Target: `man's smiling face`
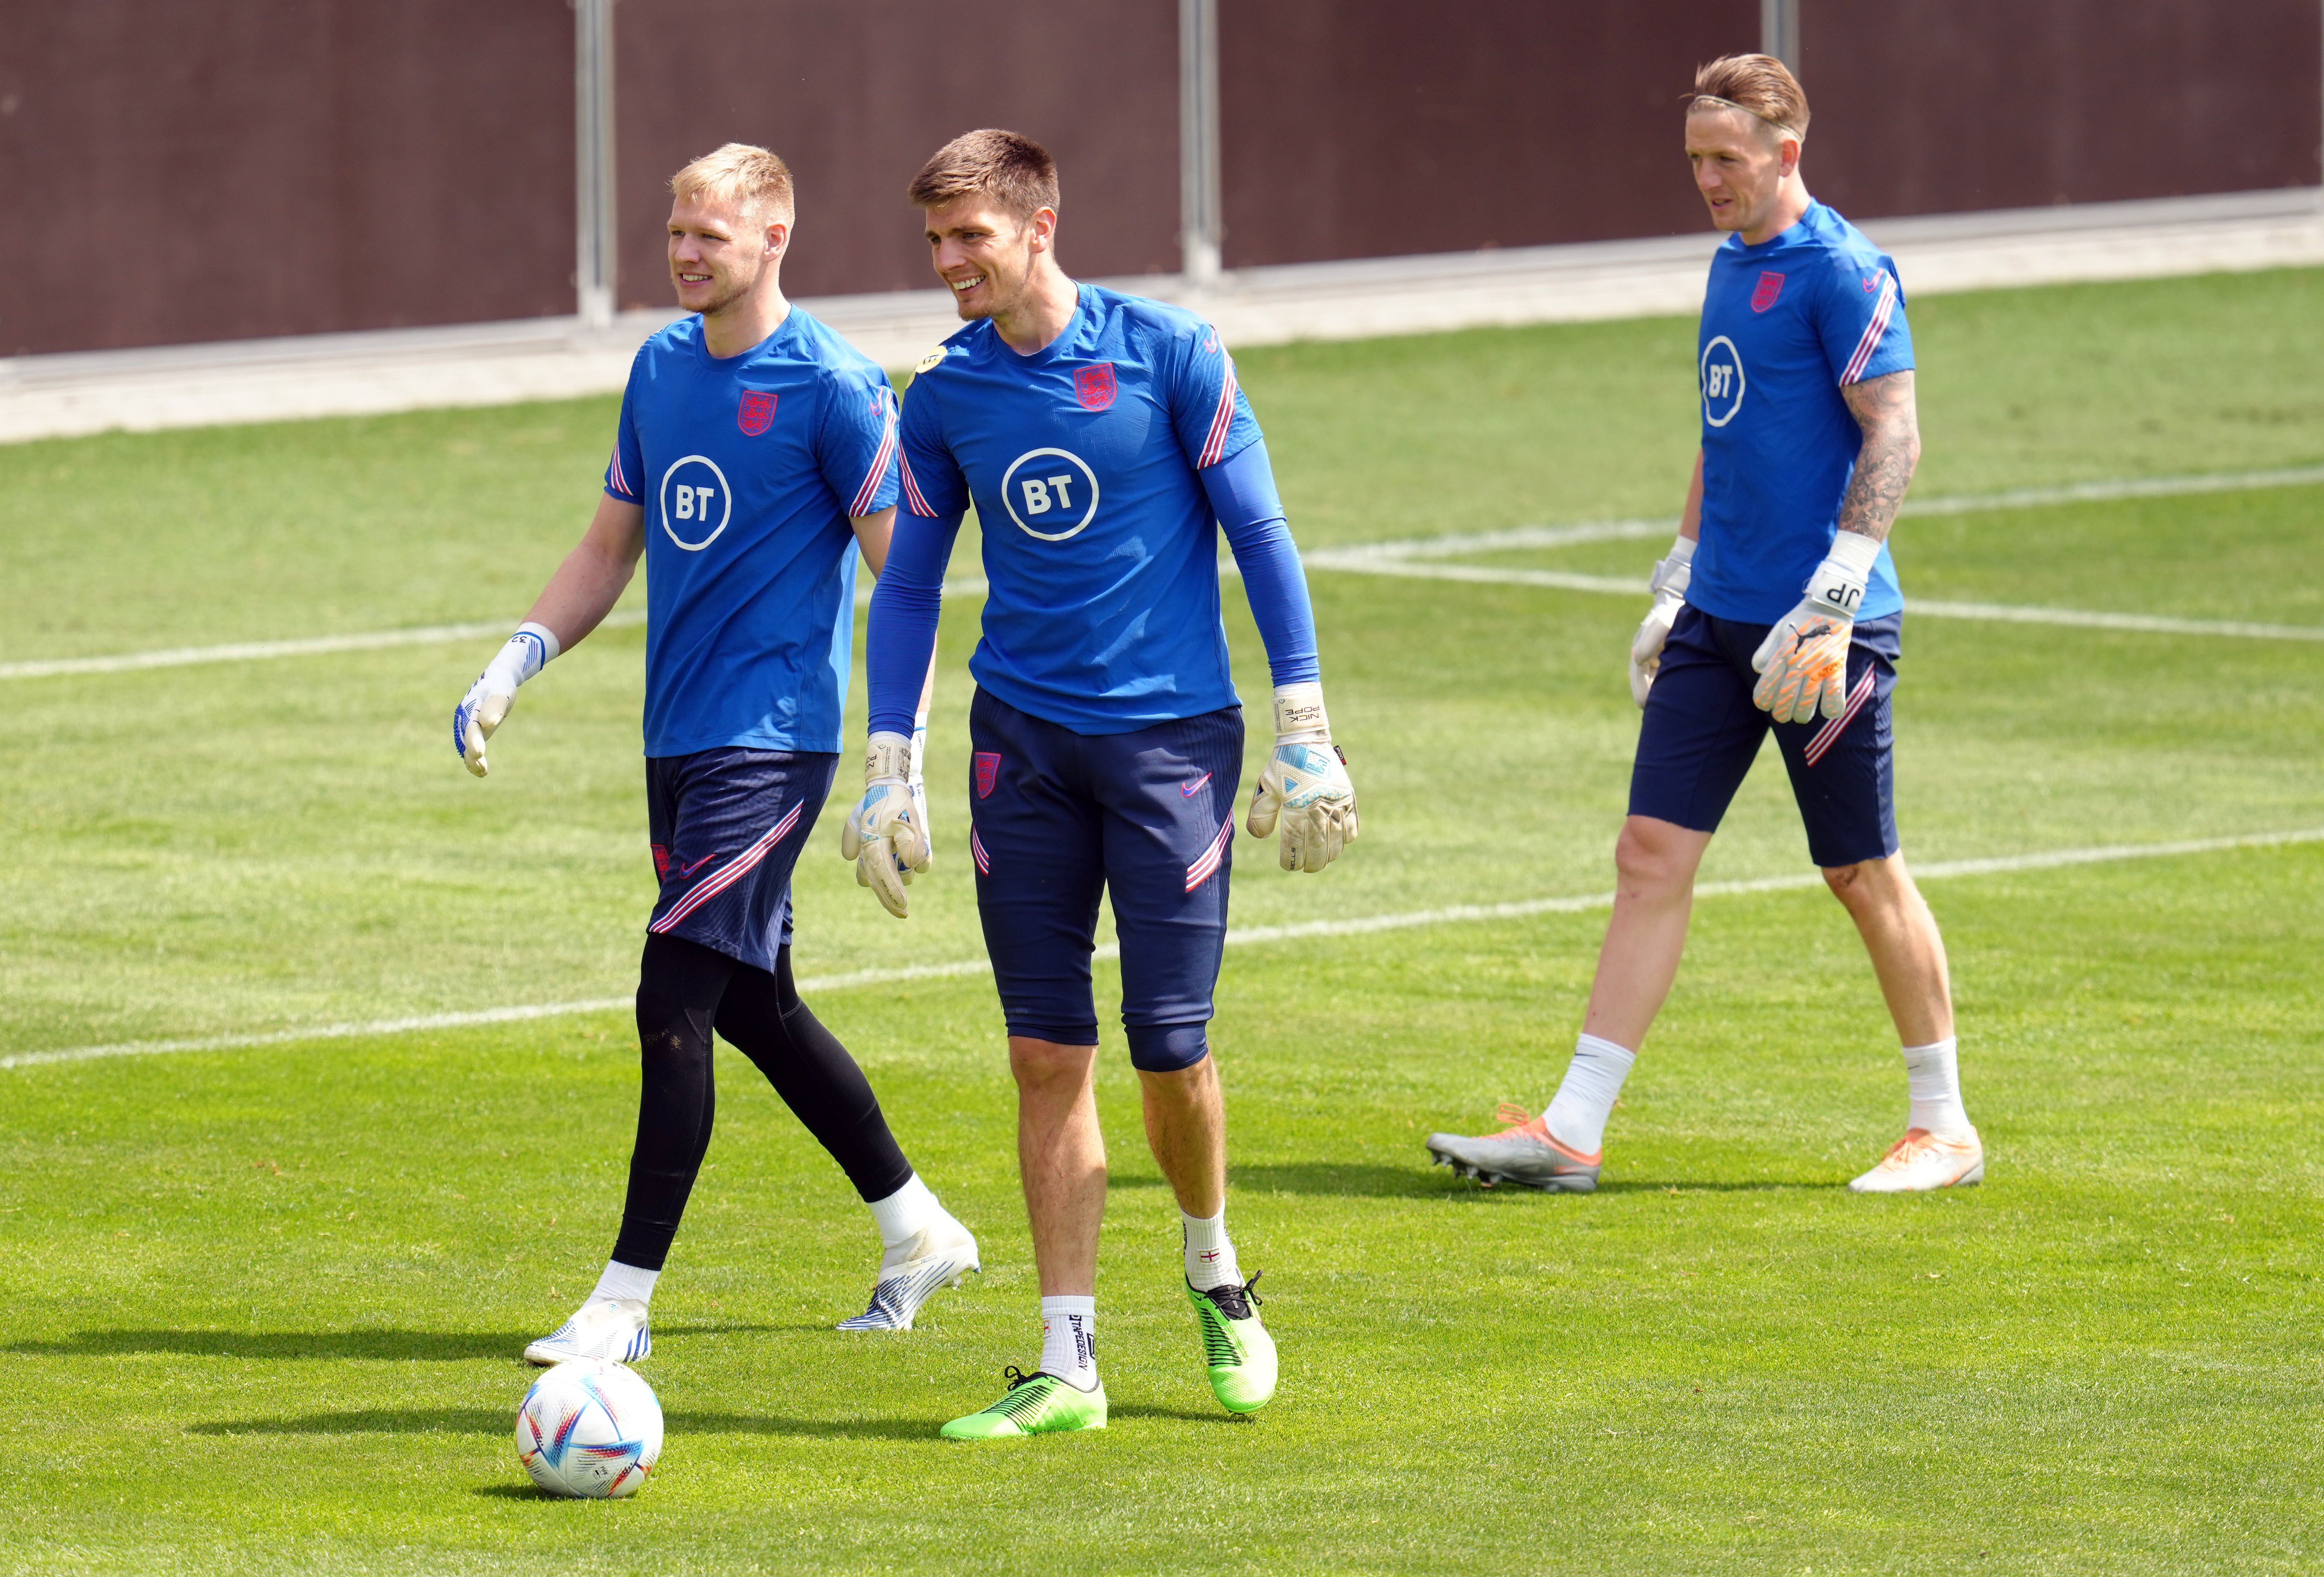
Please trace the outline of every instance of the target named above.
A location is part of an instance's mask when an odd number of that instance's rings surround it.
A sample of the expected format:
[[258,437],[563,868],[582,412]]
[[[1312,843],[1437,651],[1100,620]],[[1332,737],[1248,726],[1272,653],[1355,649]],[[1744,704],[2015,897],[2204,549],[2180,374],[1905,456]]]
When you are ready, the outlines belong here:
[[763,271],[778,262],[788,237],[788,224],[778,218],[762,221],[731,203],[702,194],[675,199],[668,226],[668,252],[672,282],[681,309],[707,315],[716,313],[751,291]]
[[981,194],[973,194],[926,210],[926,234],[936,271],[953,294],[962,319],[1002,317],[1025,298],[1037,252],[1045,249],[1055,216],[1046,208],[1021,222]]

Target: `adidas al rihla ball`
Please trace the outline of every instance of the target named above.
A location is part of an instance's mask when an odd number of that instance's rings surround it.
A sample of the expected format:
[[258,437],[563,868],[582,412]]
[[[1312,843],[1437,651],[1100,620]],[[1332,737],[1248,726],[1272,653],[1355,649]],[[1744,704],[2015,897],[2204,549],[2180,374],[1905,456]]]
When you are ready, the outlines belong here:
[[540,1489],[557,1496],[597,1499],[621,1498],[634,1494],[651,1472],[663,1444],[664,1421],[654,1392],[643,1378],[621,1363],[599,1360],[575,1360],[552,1366],[533,1383],[521,1405],[514,1430],[520,1461]]

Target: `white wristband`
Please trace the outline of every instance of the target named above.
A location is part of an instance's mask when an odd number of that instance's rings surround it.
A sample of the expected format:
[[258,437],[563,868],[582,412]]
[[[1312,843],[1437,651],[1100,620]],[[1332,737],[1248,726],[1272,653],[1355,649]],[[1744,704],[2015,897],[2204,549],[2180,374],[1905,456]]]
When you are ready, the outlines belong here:
[[868,736],[865,761],[865,779],[867,786],[882,782],[907,783],[910,776],[914,752],[911,739],[900,733],[882,730]]
[[1823,611],[1853,620],[1858,611],[1870,573],[1881,549],[1881,542],[1856,532],[1839,531],[1826,557],[1811,577],[1805,588],[1806,599]]
[[1682,534],[1676,537],[1665,560],[1665,563],[1683,565],[1690,564],[1698,545],[1696,539],[1690,539]]
[[491,692],[513,694],[520,685],[536,675],[561,650],[556,636],[546,626],[528,621],[519,628],[489,662],[480,679]]
[[1274,722],[1278,742],[1287,739],[1328,741],[1329,726],[1321,685],[1314,681],[1276,686],[1273,694]]

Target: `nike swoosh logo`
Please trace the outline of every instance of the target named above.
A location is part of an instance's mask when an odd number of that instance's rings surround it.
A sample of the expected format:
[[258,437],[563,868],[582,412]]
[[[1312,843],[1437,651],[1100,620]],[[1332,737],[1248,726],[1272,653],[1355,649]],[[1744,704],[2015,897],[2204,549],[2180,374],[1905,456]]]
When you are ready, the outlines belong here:
[[1183,783],[1180,787],[1181,797],[1191,798],[1199,792],[1210,782],[1212,775],[1206,772],[1199,779],[1190,783]]

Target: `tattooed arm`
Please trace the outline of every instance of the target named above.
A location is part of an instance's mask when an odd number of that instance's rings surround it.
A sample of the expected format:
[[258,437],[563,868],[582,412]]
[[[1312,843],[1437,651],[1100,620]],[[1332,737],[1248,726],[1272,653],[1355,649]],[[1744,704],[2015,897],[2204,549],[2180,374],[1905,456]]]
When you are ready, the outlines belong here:
[[1863,435],[1862,446],[1839,514],[1838,529],[1881,541],[1888,535],[1921,455],[1913,373],[1908,369],[1841,387],[1840,392]]

